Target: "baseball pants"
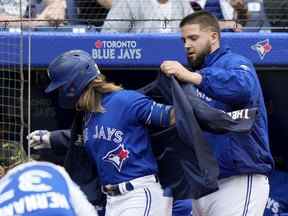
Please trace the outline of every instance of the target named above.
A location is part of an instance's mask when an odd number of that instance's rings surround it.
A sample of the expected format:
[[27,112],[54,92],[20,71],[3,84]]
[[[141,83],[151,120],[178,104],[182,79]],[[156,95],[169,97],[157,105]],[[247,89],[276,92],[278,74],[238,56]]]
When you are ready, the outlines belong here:
[[268,177],[264,175],[256,174],[252,174],[250,175],[245,175],[235,176],[219,180],[218,182],[219,186],[219,190],[213,193],[201,198],[197,200],[192,200],[192,204],[193,216],[262,216],[264,212],[265,208],[269,195],[269,184]]
[[172,216],[172,207],[173,199],[170,197],[165,197],[164,192],[160,184],[156,180],[155,175],[149,175],[151,176],[146,176],[129,181],[133,185],[134,189],[130,191],[117,196],[111,196],[107,195],[106,213],[105,216],[136,216],[140,215],[145,216]]

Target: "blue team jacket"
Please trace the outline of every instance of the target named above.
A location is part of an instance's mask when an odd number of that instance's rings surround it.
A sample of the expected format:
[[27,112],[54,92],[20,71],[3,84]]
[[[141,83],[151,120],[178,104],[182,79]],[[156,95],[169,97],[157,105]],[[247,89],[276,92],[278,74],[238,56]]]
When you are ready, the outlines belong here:
[[[203,130],[217,134],[221,134],[230,132],[241,133],[246,133],[250,131],[254,123],[256,115],[257,108],[236,111],[231,116],[221,110],[211,107],[197,97],[195,87],[190,84],[180,84],[173,78],[168,78],[161,73],[156,81],[144,87],[141,91],[155,99],[159,100],[166,104],[172,104],[175,109],[176,117],[176,126],[156,133],[152,133],[152,146],[155,154],[158,160],[160,183],[164,186],[172,189],[174,199],[192,198],[197,199],[202,197],[217,190],[217,181],[219,173],[218,163],[213,154],[211,147],[204,136]],[[243,113],[247,111],[247,117],[241,116],[236,117],[235,113]]]
[[207,140],[212,147],[220,168],[220,178],[228,177],[235,175],[252,173],[267,174],[272,170],[274,163],[272,156],[270,152],[268,136],[267,115],[261,88],[256,72],[251,62],[246,58],[232,52],[227,48],[220,48],[207,56],[200,71],[203,78],[201,83],[198,87],[198,96],[211,106],[228,112],[236,109],[240,109],[252,107],[258,107],[258,111],[253,128],[249,133],[235,133],[233,132],[221,135],[213,133],[206,132],[205,136]]

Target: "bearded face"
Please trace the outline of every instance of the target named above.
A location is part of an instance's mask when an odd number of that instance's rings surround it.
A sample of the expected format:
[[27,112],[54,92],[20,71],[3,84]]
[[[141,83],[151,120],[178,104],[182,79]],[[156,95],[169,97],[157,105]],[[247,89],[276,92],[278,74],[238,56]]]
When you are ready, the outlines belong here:
[[187,50],[187,58],[188,62],[192,68],[196,70],[200,69],[204,62],[205,58],[212,50],[210,42],[208,41],[204,47],[198,50],[192,51],[194,52],[189,52],[189,50]]
[[187,59],[192,69],[196,70],[201,69],[205,59],[205,57],[213,51],[213,43],[215,49],[215,42],[218,38],[215,39],[215,33],[217,36],[217,32],[209,31],[209,29],[201,29],[199,24],[186,24],[188,25],[184,25],[181,29],[182,37],[186,51]]

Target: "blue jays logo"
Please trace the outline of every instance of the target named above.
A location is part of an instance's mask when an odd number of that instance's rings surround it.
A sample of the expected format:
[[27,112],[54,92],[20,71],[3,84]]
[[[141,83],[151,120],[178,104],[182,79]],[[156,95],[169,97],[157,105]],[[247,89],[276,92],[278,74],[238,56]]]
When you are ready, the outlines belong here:
[[256,51],[257,51],[258,55],[260,56],[261,60],[263,60],[266,54],[270,52],[272,49],[272,47],[270,43],[269,44],[269,39],[267,39],[262,41],[255,43],[257,44],[252,45],[251,48]]
[[125,149],[123,144],[120,144],[119,146],[112,150],[107,153],[102,159],[111,163],[116,167],[119,172],[121,171],[122,166],[124,162],[129,156],[129,151],[126,149]]

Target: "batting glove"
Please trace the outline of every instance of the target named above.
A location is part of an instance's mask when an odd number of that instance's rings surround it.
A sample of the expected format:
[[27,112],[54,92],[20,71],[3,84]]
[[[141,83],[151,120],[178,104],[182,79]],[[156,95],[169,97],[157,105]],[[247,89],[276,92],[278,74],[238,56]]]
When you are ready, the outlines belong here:
[[50,139],[50,132],[46,130],[38,130],[31,132],[27,137],[28,143],[30,147],[35,149],[38,150],[38,149],[51,148]]

